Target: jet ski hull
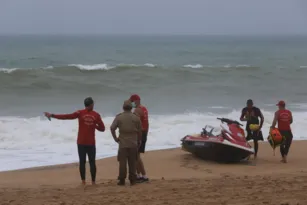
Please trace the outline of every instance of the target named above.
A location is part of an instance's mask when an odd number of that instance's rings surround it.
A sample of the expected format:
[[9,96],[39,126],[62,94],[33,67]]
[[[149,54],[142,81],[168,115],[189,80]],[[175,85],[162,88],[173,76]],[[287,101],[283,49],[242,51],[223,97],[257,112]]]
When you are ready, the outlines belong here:
[[183,139],[182,142],[182,149],[195,155],[196,156],[205,160],[209,160],[227,163],[232,163],[241,161],[248,158],[250,155],[254,153],[253,148],[245,147],[241,147],[243,146],[233,144],[227,141],[211,140],[202,140],[198,141],[194,140],[192,141]]

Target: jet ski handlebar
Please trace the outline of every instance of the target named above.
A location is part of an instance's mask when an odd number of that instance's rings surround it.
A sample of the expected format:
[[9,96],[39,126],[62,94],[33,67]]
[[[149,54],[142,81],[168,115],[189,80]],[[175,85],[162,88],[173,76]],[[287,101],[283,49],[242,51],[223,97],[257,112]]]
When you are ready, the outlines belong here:
[[226,118],[216,118],[222,122],[224,122],[228,124],[236,124],[242,126],[244,126],[242,124],[237,121],[228,119]]

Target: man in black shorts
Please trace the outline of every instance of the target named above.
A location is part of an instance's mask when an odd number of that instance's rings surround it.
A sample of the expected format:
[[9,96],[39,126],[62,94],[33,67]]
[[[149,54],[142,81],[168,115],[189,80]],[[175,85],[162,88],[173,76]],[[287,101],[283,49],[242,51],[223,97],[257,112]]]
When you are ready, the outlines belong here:
[[275,113],[271,128],[275,128],[276,124],[278,124],[278,129],[280,133],[284,138],[284,139],[281,145],[280,146],[280,150],[282,157],[282,158],[281,162],[286,163],[287,163],[287,156],[293,139],[293,135],[291,129],[291,125],[293,122],[293,118],[292,113],[290,110],[286,109],[286,105],[284,101],[278,101],[280,102],[276,105],[280,108]]
[[137,174],[138,182],[145,182],[149,181],[148,177],[146,176],[146,172],[145,168],[141,155],[141,153],[145,153],[145,148],[147,140],[147,136],[149,128],[148,113],[148,111],[146,107],[141,104],[141,100],[139,95],[135,94],[133,96],[132,94],[129,100],[133,103],[132,104],[133,108],[135,108],[134,113],[135,114],[140,117],[140,118],[142,125],[142,136],[141,143],[139,146],[139,150],[137,166]]
[[[246,126],[247,135],[246,139],[247,141],[252,140],[254,141],[254,151],[255,149],[254,159],[258,158],[257,157],[258,149],[258,142],[259,140],[263,141],[264,140],[263,137],[261,130],[264,120],[263,114],[262,113],[258,107],[253,106],[253,102],[250,98],[248,101],[247,99],[247,107],[243,108],[241,114],[240,120],[243,121],[247,121]],[[256,131],[252,131],[249,126],[252,124],[257,124],[259,125],[259,129]],[[259,123],[259,117],[260,119],[260,126]]]

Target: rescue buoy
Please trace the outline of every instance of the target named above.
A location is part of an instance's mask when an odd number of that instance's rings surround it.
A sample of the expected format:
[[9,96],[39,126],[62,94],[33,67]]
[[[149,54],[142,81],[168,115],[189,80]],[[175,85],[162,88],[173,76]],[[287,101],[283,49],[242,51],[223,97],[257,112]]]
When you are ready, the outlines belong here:
[[257,124],[250,124],[249,127],[251,131],[255,131],[259,130],[260,126]]
[[275,144],[279,144],[282,143],[283,139],[283,138],[278,129],[276,128],[275,128],[271,130],[270,133],[271,136],[273,141],[274,141]]
[[275,148],[281,145],[284,139],[284,138],[281,134],[277,128],[274,128],[270,130],[269,135],[267,139],[269,143],[273,149],[274,157],[275,155]]

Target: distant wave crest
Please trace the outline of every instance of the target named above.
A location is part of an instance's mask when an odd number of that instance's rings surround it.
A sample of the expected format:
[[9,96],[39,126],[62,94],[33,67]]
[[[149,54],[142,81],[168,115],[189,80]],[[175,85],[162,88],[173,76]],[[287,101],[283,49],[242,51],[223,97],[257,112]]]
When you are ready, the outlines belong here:
[[[11,74],[17,72],[23,72],[39,70],[51,70],[49,69],[56,70],[70,70],[93,71],[107,71],[115,69],[121,69],[144,68],[168,68],[161,65],[154,64],[150,63],[140,64],[124,64],[110,65],[105,63],[101,63],[102,64],[70,64],[62,66],[49,66],[37,68],[1,68],[0,66],[0,73]],[[229,64],[223,65],[212,65],[192,64],[184,64],[186,65],[181,65],[170,67],[171,68],[194,69],[215,68],[230,69],[243,70],[248,69],[259,68],[259,67],[251,65],[245,64],[233,65]],[[300,67],[296,69],[303,69],[307,68],[307,66],[298,66]]]
[[127,68],[144,67],[153,68],[157,66],[155,65],[150,63],[146,63],[142,65],[132,64],[119,64],[115,66],[108,65],[108,64],[103,63],[101,64],[95,64],[91,65],[81,64],[69,64],[66,66],[50,66],[38,68],[0,68],[0,72],[9,74],[18,71],[25,71],[43,69],[77,69],[87,71],[98,71],[96,70],[107,71],[112,69],[121,68]]

